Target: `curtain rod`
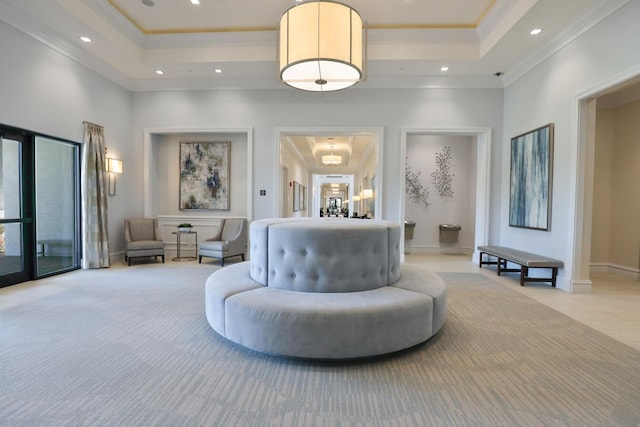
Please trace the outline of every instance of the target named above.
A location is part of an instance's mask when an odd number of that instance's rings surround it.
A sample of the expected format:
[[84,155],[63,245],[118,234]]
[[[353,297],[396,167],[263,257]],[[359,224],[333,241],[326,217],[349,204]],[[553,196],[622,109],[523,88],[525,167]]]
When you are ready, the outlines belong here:
[[104,128],[104,126],[96,124],[91,122],[85,121],[83,121],[83,124],[87,124],[95,126],[102,128]]

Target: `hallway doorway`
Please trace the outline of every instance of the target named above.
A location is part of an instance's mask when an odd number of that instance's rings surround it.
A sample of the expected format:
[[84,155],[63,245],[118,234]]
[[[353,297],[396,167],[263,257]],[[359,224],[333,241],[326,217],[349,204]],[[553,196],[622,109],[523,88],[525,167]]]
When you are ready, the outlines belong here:
[[[347,205],[349,214],[352,218],[355,202],[359,207],[366,206],[353,199],[367,196],[366,203],[367,210],[377,219],[381,219],[382,199],[383,160],[381,155],[383,144],[383,128],[278,128],[278,187],[277,204],[278,208],[277,217],[320,217],[322,183],[337,184],[341,177],[353,176],[353,182],[349,181],[349,197],[341,196],[341,211]],[[301,187],[303,201],[296,200],[299,193],[293,194]],[[316,179],[319,175],[327,178],[323,181]],[[289,209],[295,203],[300,209]]]

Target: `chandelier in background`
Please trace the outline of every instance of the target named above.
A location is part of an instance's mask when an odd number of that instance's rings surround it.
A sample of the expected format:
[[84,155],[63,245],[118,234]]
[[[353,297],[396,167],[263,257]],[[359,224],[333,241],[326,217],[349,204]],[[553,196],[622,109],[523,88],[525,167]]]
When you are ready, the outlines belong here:
[[331,1],[310,1],[290,8],[282,16],[279,28],[279,71],[281,80],[288,85],[301,90],[323,92],[345,89],[359,82],[363,77],[363,23],[359,13],[349,6]]
[[325,165],[332,166],[336,166],[341,164],[342,162],[342,156],[331,153],[330,155],[323,155],[322,158],[322,163]]

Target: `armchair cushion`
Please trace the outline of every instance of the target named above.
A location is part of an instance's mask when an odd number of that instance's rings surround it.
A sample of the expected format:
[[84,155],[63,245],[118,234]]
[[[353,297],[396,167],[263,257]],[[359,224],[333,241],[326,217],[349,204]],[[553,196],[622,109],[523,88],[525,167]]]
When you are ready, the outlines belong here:
[[229,249],[229,245],[227,241],[208,241],[200,244],[200,250],[222,251],[228,251]]
[[157,249],[164,248],[165,245],[164,242],[156,240],[145,240],[141,241],[128,242],[127,249],[135,251],[136,250],[140,250]]

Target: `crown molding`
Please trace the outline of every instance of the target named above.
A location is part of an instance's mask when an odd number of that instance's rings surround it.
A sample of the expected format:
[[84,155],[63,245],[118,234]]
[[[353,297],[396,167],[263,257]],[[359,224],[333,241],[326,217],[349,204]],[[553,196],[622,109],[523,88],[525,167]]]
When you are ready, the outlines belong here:
[[538,65],[577,39],[586,32],[598,24],[626,4],[632,0],[608,0],[584,13],[581,19],[577,20],[572,26],[568,27],[561,33],[546,44],[536,50],[505,73],[502,79],[505,87],[509,86],[515,82]]

